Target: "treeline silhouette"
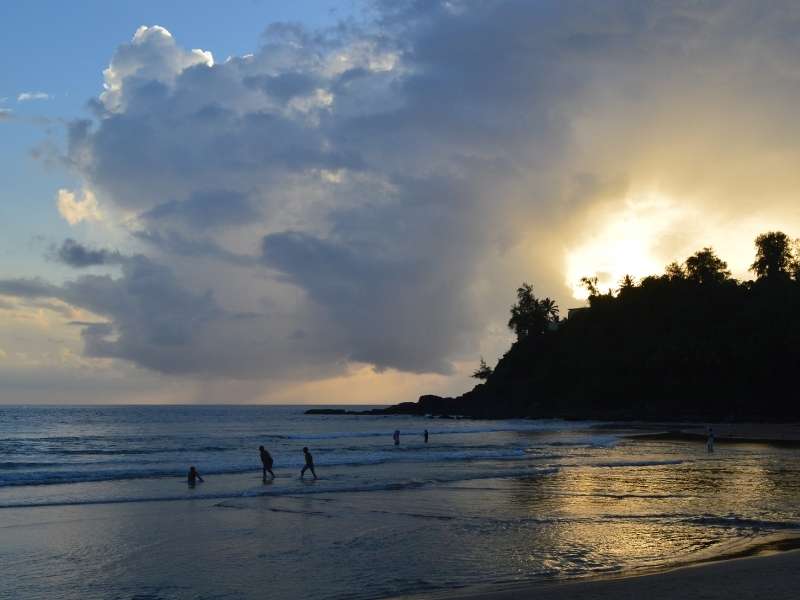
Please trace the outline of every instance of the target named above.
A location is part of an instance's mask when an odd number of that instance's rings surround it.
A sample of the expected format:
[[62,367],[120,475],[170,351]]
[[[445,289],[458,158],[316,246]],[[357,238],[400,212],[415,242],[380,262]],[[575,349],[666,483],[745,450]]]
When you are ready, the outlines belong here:
[[704,248],[680,263],[669,264],[663,274],[649,276],[637,281],[627,275],[616,290],[600,292],[596,278],[582,280],[589,293],[589,307],[571,310],[567,319],[560,319],[557,305],[549,298],[538,299],[527,282],[517,290],[517,302],[512,306],[509,327],[517,333],[517,340],[492,370],[483,360],[474,376],[485,381],[458,398],[421,397],[419,402],[399,405],[391,411],[492,417],[543,417],[624,419],[717,420],[800,420],[800,255],[795,242],[782,232],[770,232],[757,236],[752,281],[737,281],[712,248]]

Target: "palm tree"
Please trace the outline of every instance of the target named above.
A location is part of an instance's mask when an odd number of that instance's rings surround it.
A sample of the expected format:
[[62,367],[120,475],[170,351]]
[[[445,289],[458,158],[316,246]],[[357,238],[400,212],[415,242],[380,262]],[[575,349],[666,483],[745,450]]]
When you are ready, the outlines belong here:
[[580,281],[581,285],[586,288],[590,298],[600,295],[598,284],[598,279],[596,276],[591,278],[587,277],[582,277]]
[[527,283],[523,283],[517,290],[518,302],[511,307],[511,317],[508,323],[509,328],[515,331],[519,340],[533,334],[542,334],[546,329],[549,323],[557,321],[558,317],[558,308],[555,302],[551,298],[537,299],[533,293],[533,287]]
[[553,322],[558,320],[559,309],[555,301],[547,297],[540,301],[539,302],[539,307],[547,321]]
[[482,380],[486,380],[490,377],[492,373],[492,369],[488,366],[483,357],[481,357],[479,367],[473,372],[472,377]]

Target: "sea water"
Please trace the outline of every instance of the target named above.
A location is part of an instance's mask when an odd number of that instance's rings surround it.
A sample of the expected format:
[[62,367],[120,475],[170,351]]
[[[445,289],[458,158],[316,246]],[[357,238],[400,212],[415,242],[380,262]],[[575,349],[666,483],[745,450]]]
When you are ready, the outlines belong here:
[[[766,540],[800,533],[800,477],[796,450],[762,445],[722,445],[711,455],[701,443],[633,439],[632,431],[599,423],[525,420],[491,421],[395,416],[304,415],[304,407],[0,407],[0,598],[377,598],[487,584],[543,581],[653,569],[735,553]],[[258,446],[263,444],[273,456],[276,478],[262,482]],[[304,445],[313,452],[318,478],[299,479]],[[190,489],[185,478],[189,465],[195,465],[206,481]],[[400,430],[400,445],[393,445],[393,431]]]

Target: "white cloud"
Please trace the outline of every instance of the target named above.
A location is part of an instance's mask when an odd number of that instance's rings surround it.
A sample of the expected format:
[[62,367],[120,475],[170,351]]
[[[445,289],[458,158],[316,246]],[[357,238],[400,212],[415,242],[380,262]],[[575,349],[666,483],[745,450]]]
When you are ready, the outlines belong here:
[[[125,109],[125,96],[136,92],[138,86],[155,84],[172,85],[176,77],[186,69],[198,65],[213,66],[214,60],[211,52],[198,49],[188,51],[178,46],[170,32],[162,26],[139,26],[130,43],[120,46],[115,53],[107,69],[103,70],[105,91],[99,97],[107,110],[117,112]],[[123,89],[127,85],[129,90]]]
[[52,98],[50,94],[43,92],[21,92],[17,97],[17,102],[22,102],[36,100],[48,100]]
[[96,198],[93,192],[87,189],[83,190],[82,199],[78,199],[75,193],[66,189],[59,189],[57,195],[57,208],[62,217],[71,225],[75,225],[83,221],[99,221],[103,218],[98,206]]

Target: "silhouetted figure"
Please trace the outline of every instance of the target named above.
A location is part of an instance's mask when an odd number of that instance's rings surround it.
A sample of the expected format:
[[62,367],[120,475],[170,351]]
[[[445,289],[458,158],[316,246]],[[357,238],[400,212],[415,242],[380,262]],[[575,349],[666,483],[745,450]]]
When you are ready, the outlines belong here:
[[204,481],[194,466],[190,466],[187,478],[189,487],[194,487],[197,481],[203,482]]
[[314,468],[313,456],[309,451],[307,447],[303,447],[303,451],[305,459],[305,464],[301,470],[301,478],[303,477],[306,470],[310,470],[315,480],[317,477]]
[[714,451],[714,435],[713,430],[710,426],[708,429],[707,448],[707,452],[709,453],[713,453]]
[[427,429],[425,429],[424,432],[423,437],[424,435],[424,442],[427,443],[428,443],[429,439],[429,433]]
[[272,470],[273,460],[271,456],[267,450],[263,446],[259,446],[260,457],[262,464],[262,472],[263,480],[266,481],[266,475],[268,471],[274,480],[275,476]]
[[399,445],[400,441],[400,432],[399,430],[395,430],[393,435],[394,445]]

